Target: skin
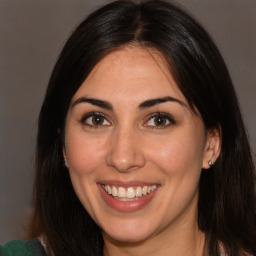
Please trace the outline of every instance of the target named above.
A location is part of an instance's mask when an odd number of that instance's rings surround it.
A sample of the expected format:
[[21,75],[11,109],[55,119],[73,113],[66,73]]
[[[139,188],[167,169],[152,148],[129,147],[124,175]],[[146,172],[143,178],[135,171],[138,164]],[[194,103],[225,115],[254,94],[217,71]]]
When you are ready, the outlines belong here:
[[[196,115],[191,111],[185,98],[178,88],[167,66],[160,53],[153,49],[145,49],[134,46],[128,46],[119,50],[113,51],[97,64],[78,90],[72,99],[67,116],[65,132],[65,145],[63,152],[66,158],[73,186],[82,204],[97,224],[102,228],[105,245],[104,254],[113,256],[118,255],[203,255],[204,245],[204,235],[198,230],[197,219],[198,186],[201,170],[209,168],[209,160],[215,161],[219,154],[220,139],[217,131],[205,131],[200,115]],[[108,180],[124,182],[145,182],[151,184],[157,184],[158,188],[150,202],[138,210],[130,212],[122,212],[112,208],[104,201],[98,187],[99,182]],[[155,104],[141,108],[142,103],[152,99],[171,97],[175,100]],[[92,102],[84,102],[85,98],[96,99],[107,102],[107,106]],[[95,126],[95,118],[87,115],[93,112],[100,113],[105,116],[96,116],[100,122]],[[159,117],[161,126],[155,122]]]

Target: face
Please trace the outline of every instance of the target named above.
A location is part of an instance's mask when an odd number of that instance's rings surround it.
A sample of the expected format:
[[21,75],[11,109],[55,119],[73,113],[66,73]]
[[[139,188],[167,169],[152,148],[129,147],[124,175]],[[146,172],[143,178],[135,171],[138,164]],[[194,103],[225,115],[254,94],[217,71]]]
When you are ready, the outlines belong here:
[[195,115],[190,109],[186,100],[175,83],[161,55],[155,50],[129,46],[113,52],[108,55],[97,64],[78,90],[72,99],[67,116],[65,132],[65,146],[63,151],[67,161],[72,183],[77,195],[84,207],[98,225],[102,228],[104,236],[119,241],[136,242],[182,230],[186,230],[196,226],[197,218],[198,185],[202,167],[206,168],[209,160],[208,143],[209,139],[199,115]]

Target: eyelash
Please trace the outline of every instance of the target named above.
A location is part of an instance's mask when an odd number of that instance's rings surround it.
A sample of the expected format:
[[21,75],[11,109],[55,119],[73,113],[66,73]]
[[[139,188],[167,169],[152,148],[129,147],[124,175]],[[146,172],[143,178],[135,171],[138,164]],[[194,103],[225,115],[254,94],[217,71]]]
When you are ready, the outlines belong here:
[[[81,122],[83,124],[91,128],[99,128],[103,126],[108,126],[111,124],[110,123],[104,114],[99,112],[93,112],[88,114],[87,114],[82,117]],[[104,119],[103,122],[103,124],[93,124],[93,120],[91,120],[91,124],[87,123],[89,118],[94,118],[92,117]],[[105,121],[106,123],[106,120],[109,124],[104,124]]]
[[[152,129],[164,129],[164,128],[176,123],[174,119],[171,115],[164,113],[159,112],[157,113],[151,114],[150,116],[143,125]],[[108,118],[103,113],[97,112],[92,112],[88,114],[87,114],[82,117],[81,122],[82,124],[88,126],[89,128],[93,128],[95,129],[99,128],[103,126],[110,126],[111,124],[108,120]],[[93,120],[90,121],[90,123],[88,123],[88,119],[93,117],[102,119],[103,123],[95,124],[93,124]],[[156,124],[153,120],[157,118],[162,119],[164,119],[164,124],[162,124],[156,125]],[[155,125],[148,125],[147,123],[151,122],[149,121],[153,121]],[[104,122],[106,122],[109,124],[104,124]],[[170,122],[168,123],[166,125],[166,122]]]
[[164,123],[163,125],[161,124],[159,124],[159,126],[154,123],[156,125],[145,125],[153,129],[163,129],[170,126],[171,125],[176,124],[176,122],[172,116],[168,114],[159,112],[157,113],[155,113],[149,116],[151,117],[144,123],[149,123],[150,121],[155,119],[155,121],[157,117],[158,118],[165,119],[165,123],[167,121],[169,122],[168,124]]

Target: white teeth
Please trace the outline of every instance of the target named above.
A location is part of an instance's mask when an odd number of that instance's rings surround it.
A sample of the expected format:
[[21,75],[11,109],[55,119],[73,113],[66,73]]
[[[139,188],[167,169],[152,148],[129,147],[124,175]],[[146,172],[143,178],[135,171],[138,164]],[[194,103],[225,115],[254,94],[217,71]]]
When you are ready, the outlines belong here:
[[118,194],[117,189],[114,185],[112,188],[112,194],[113,196],[117,196]]
[[118,196],[119,198],[123,198],[126,197],[126,193],[125,188],[121,187],[119,187],[118,190]]
[[108,184],[106,187],[106,189],[108,194],[111,194],[112,190],[111,192],[111,188]]
[[108,185],[102,185],[102,186],[106,192],[114,197],[119,200],[126,201],[136,200],[141,197],[146,195],[154,191],[157,187],[157,185],[147,186],[140,187],[142,186],[134,187],[128,187],[127,189],[123,187],[112,186]]
[[128,198],[135,198],[135,192],[134,188],[130,187],[127,189],[126,196]]
[[136,192],[136,197],[141,197],[142,195],[142,189],[139,185],[139,187],[137,187]]
[[144,186],[142,190],[142,194],[145,195],[148,193],[148,186]]

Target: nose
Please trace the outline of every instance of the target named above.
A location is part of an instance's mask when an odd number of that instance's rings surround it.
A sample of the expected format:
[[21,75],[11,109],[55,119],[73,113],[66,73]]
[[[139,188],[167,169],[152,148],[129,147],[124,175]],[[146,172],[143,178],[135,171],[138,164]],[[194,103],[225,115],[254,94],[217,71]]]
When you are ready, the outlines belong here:
[[145,165],[146,161],[145,157],[143,153],[143,147],[138,135],[137,135],[135,131],[130,130],[126,128],[127,129],[121,129],[114,131],[110,139],[111,140],[110,145],[107,156],[107,165],[113,167],[118,171],[123,173],[127,172],[141,168]]

